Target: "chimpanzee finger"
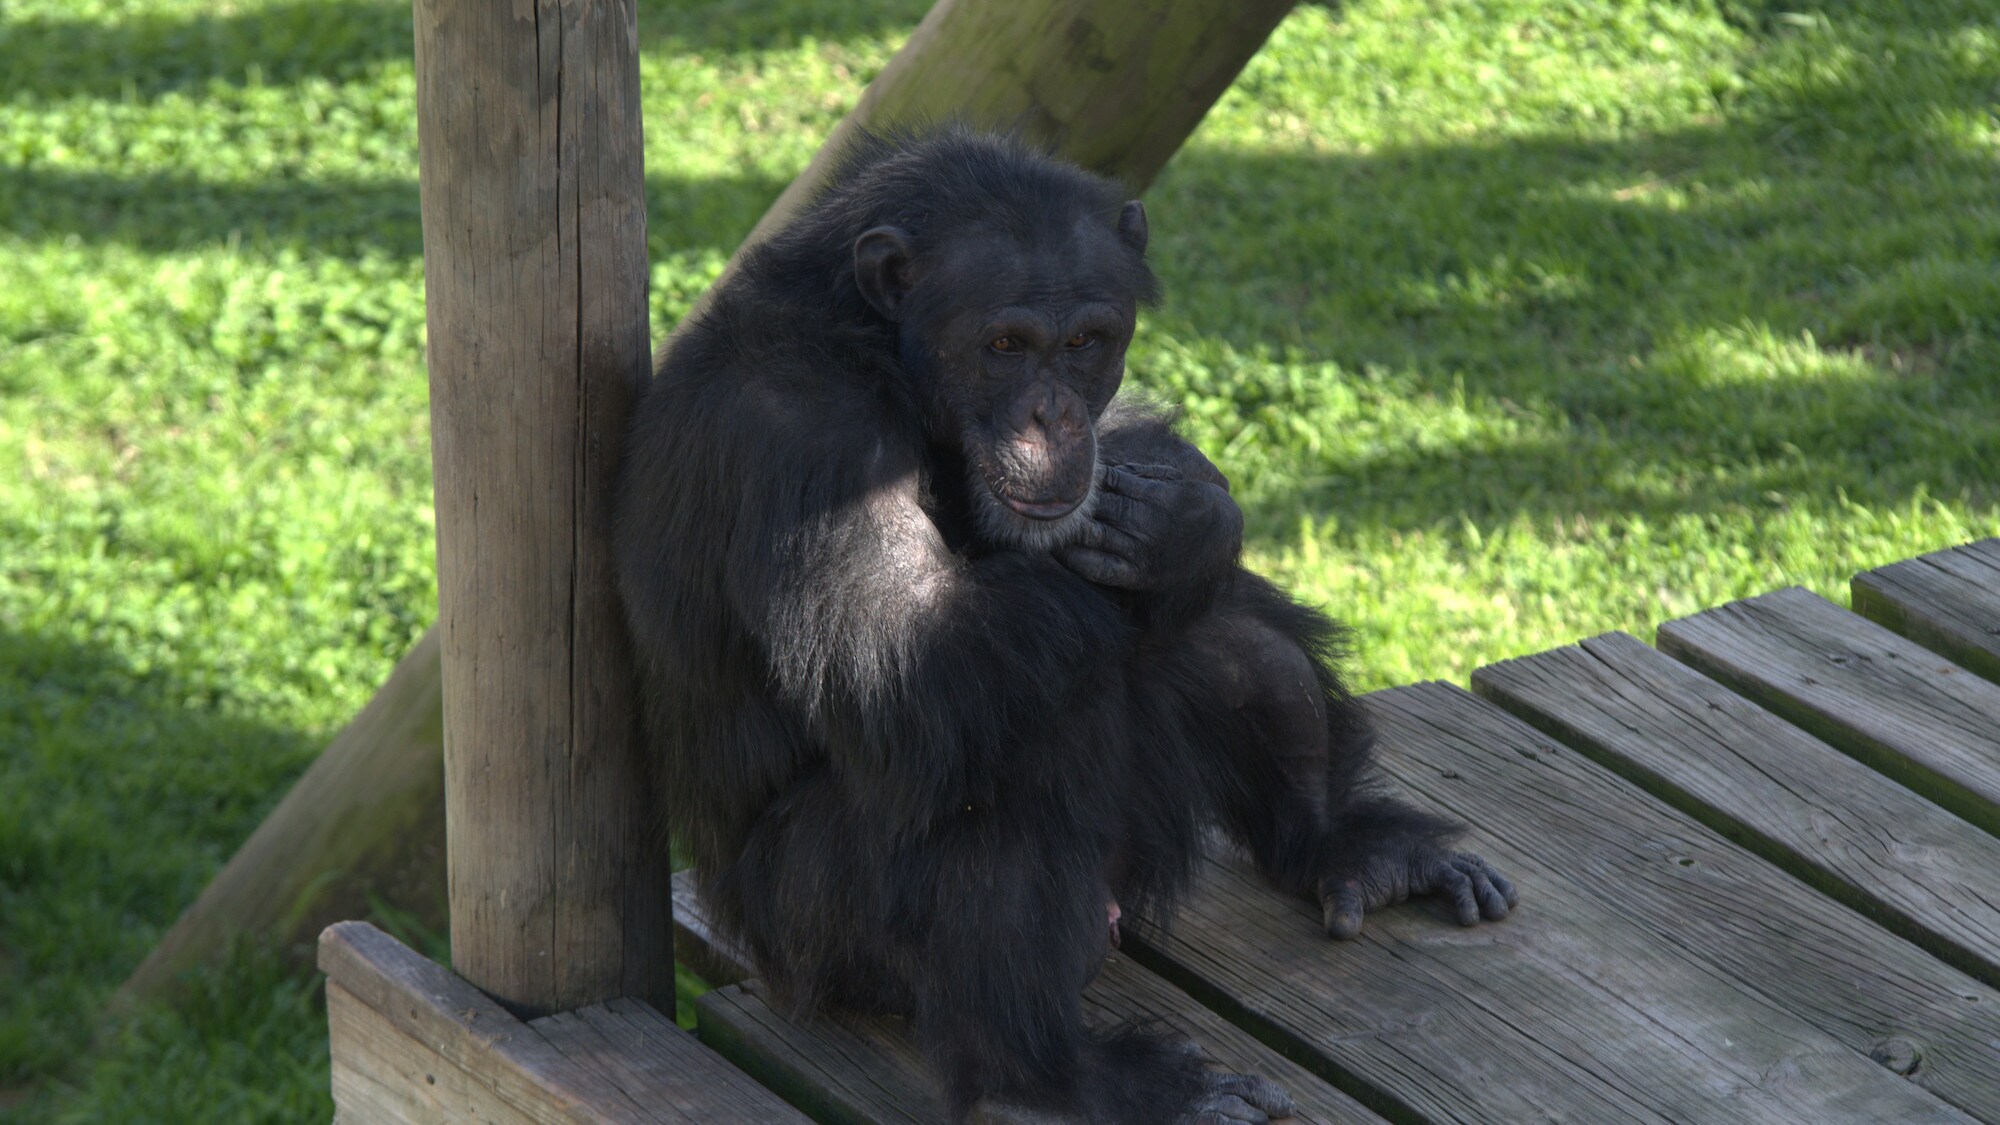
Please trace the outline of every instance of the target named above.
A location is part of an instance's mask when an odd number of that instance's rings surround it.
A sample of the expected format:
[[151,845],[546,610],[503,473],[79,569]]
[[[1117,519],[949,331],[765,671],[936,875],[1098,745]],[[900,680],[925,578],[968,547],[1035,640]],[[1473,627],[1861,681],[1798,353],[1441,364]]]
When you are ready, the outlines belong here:
[[1490,921],[1506,917],[1511,907],[1518,903],[1518,895],[1512,883],[1477,855],[1461,854],[1454,857],[1454,863],[1472,878],[1475,892],[1480,902],[1482,916]]
[[1293,1100],[1287,1091],[1270,1080],[1255,1074],[1228,1073],[1219,1075],[1214,1087],[1217,1091],[1239,1097],[1263,1111],[1281,1117],[1292,1115],[1295,1111]]
[[1479,903],[1481,916],[1487,921],[1496,921],[1507,917],[1510,911],[1510,907],[1502,893],[1492,884],[1491,877],[1482,870],[1472,875],[1474,893]]
[[1204,1103],[1202,1107],[1191,1119],[1196,1125],[1268,1125],[1270,1118],[1266,1113],[1235,1095],[1225,1095]]
[[1115,465],[1110,467],[1147,479],[1166,481],[1175,481],[1185,479],[1185,474],[1178,468],[1172,465],[1161,463],[1136,463]]
[[1113,466],[1106,469],[1102,485],[1105,490],[1132,498],[1150,506],[1171,509],[1179,492],[1180,478],[1160,479],[1143,476],[1125,467]]
[[1479,905],[1473,889],[1472,877],[1452,862],[1448,861],[1438,865],[1433,874],[1433,888],[1448,899],[1460,926],[1476,925],[1480,917]]
[[1136,547],[1138,538],[1156,535],[1163,520],[1159,510],[1146,507],[1128,497],[1114,492],[1099,490],[1091,514],[1091,523],[1123,534],[1130,545]]
[[1056,557],[1073,572],[1089,581],[1107,586],[1130,589],[1135,588],[1139,580],[1138,570],[1131,562],[1107,552],[1082,546],[1069,546],[1056,550]]
[[1141,541],[1125,527],[1118,524],[1093,517],[1070,545],[1074,547],[1093,549],[1127,560],[1139,559],[1144,552]]
[[1323,894],[1323,921],[1330,936],[1340,940],[1351,940],[1359,934],[1365,909],[1359,880],[1348,879],[1342,881]]

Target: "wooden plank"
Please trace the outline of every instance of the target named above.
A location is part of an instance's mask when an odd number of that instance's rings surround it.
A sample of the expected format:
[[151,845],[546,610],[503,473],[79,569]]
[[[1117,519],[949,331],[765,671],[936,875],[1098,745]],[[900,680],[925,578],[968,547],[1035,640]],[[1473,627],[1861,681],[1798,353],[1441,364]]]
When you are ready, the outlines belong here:
[[2000,687],[1897,635],[1800,588],[1789,588],[1660,625],[1659,649],[1721,681],[1991,833],[2000,834]]
[[646,1115],[635,1120],[671,1122],[805,1122],[805,1118],[677,1026],[672,1020],[641,1000],[621,999],[534,1020],[530,1026],[575,1066],[592,1073],[627,1096]]
[[648,276],[635,0],[588,0],[515,6],[504,16],[482,0],[428,0],[415,6],[414,36],[440,602],[452,959],[463,975],[522,1014],[542,1015],[629,994],[672,1005],[671,934],[663,886],[670,872],[647,801],[634,680],[611,568],[610,511],[630,402],[649,372]]
[[749,954],[716,926],[700,896],[694,870],[677,871],[671,878],[676,961],[690,968],[712,986],[732,984],[753,975]]
[[[724,966],[722,973],[744,982],[708,993],[697,1001],[702,1040],[824,1123],[922,1125],[944,1119],[928,1066],[909,1038],[901,1019],[793,1017],[775,1007],[732,945],[718,944],[699,956]],[[1084,995],[1086,1015],[1103,1026],[1129,1020],[1153,1021],[1192,1037],[1220,1064],[1234,1070],[1265,1075],[1288,1090],[1298,1105],[1297,1121],[1375,1123],[1381,1119],[1344,1093],[1235,1028],[1127,957],[1115,954]],[[694,887],[691,871],[676,875],[676,925],[684,928],[683,941],[717,937]]]
[[[1278,893],[1238,864],[1217,864],[1165,942],[1151,948],[1128,940],[1138,958],[1307,1066],[1369,1088],[1401,1114],[1426,1120],[1701,1121],[1759,1122],[1944,1121],[2000,1112],[2000,995],[1839,906],[1487,703],[1451,686],[1431,683],[1368,696],[1383,733],[1388,779],[1418,803],[1471,823],[1467,844],[1511,876],[1523,893],[1519,911],[1502,923],[1460,929],[1431,901],[1374,914],[1356,943],[1329,942],[1313,904]],[[1909,1081],[1871,1059],[1871,1051],[1909,1071]]]
[[336,1122],[342,1125],[372,1125],[379,1122],[429,1122],[474,1121],[513,1125],[579,1120],[574,1107],[542,1099],[522,1109],[507,1101],[495,1084],[473,1070],[461,1066],[420,1040],[412,1037],[337,982],[329,980],[326,993],[332,1048],[331,1083]]
[[548,1031],[523,1023],[472,985],[366,923],[349,922],[330,927],[321,938],[320,966],[327,973],[336,1111],[344,1121],[482,1121],[688,1123],[749,1120],[802,1125],[805,1119],[641,1001],[618,1001],[571,1016],[549,1017]]
[[1991,538],[1858,574],[1850,584],[1855,611],[1996,682],[2000,682],[2000,538]]
[[1991,986],[2000,986],[2000,841],[1839,752],[1732,691],[1623,633],[1611,633],[1570,646],[1481,668],[1471,678],[1475,691],[1729,836]]

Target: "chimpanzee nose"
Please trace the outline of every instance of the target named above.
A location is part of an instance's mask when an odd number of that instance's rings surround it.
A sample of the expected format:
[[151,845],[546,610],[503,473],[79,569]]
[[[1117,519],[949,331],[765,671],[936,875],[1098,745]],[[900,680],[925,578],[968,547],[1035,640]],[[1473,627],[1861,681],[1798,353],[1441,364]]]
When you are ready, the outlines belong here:
[[1043,395],[1034,408],[1032,416],[1035,423],[1048,430],[1068,421],[1071,411],[1071,404],[1063,397],[1052,393]]

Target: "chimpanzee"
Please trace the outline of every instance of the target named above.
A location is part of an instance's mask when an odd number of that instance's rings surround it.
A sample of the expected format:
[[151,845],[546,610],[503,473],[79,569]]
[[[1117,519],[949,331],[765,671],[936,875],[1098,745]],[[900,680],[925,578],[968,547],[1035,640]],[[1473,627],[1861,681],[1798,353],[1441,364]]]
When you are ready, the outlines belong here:
[[638,660],[666,813],[722,926],[742,940],[777,993],[799,1004],[905,1015],[938,1072],[953,1120],[984,1112],[1066,1123],[1261,1122],[1290,1112],[1288,1096],[1261,1078],[1209,1071],[1188,1044],[1141,1030],[1087,1028],[1078,996],[1117,939],[1121,912],[1167,919],[1213,825],[1240,841],[1272,880],[1319,901],[1332,936],[1353,937],[1365,911],[1419,892],[1446,894],[1462,925],[1505,916],[1516,894],[1483,860],[1447,850],[1453,827],[1370,790],[1368,720],[1336,679],[1337,626],[1237,565],[1243,521],[1223,475],[1156,410],[1115,398],[1138,309],[1156,299],[1145,210],[1103,180],[1005,139],[951,128],[859,143],[831,184],[791,225],[754,249],[666,350],[636,410],[617,499],[617,574]]

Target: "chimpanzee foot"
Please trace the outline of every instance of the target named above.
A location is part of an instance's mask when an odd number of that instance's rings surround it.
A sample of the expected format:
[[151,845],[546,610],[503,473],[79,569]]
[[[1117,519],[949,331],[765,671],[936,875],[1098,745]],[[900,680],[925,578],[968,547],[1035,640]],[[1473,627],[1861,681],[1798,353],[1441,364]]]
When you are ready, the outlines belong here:
[[1513,884],[1477,855],[1451,852],[1423,841],[1381,850],[1347,869],[1324,877],[1318,887],[1325,925],[1331,937],[1344,940],[1358,936],[1365,913],[1422,894],[1435,893],[1445,897],[1463,926],[1505,918],[1519,899]]
[[1206,1076],[1207,1087],[1174,1125],[1262,1125],[1275,1119],[1291,1117],[1294,1112],[1293,1101],[1287,1092],[1270,1081],[1254,1075],[1226,1073],[1211,1073]]

